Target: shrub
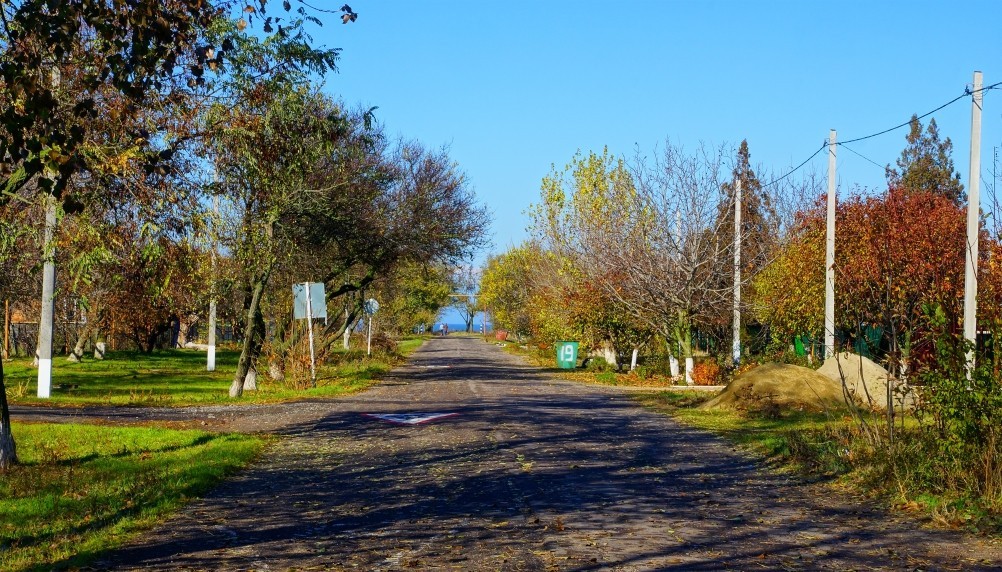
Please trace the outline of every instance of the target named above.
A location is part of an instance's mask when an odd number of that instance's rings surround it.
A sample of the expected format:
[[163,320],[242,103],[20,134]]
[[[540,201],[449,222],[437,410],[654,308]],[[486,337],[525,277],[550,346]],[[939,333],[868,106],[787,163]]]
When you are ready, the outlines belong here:
[[586,367],[587,370],[593,372],[605,372],[612,371],[614,368],[608,363],[604,357],[592,357],[587,360]]
[[697,363],[694,367],[691,376],[695,385],[718,385],[722,382],[723,370],[719,364],[713,360],[707,360]]

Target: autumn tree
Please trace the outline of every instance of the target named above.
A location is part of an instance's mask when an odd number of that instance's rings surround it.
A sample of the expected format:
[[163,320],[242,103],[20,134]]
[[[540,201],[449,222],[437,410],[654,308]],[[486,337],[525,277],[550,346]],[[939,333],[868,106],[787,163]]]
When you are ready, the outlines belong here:
[[532,243],[526,243],[498,255],[488,257],[483,270],[479,287],[482,302],[493,318],[495,327],[507,330],[514,334],[518,340],[531,332],[533,316],[529,311],[531,298],[534,292],[533,274],[542,255],[539,248]]
[[[604,313],[618,302],[616,289],[619,282],[615,262],[618,258],[616,242],[622,244],[623,234],[632,232],[631,221],[625,211],[635,206],[633,181],[624,161],[611,155],[607,148],[600,154],[578,152],[563,169],[555,168],[542,180],[540,202],[531,209],[533,235],[549,256],[540,261],[553,268],[546,273],[551,283],[548,288],[560,297],[555,302],[574,332],[575,337],[586,342],[588,347],[602,352],[607,362],[617,366],[616,334],[617,324]],[[594,311],[583,311],[584,306]],[[549,309],[551,314],[559,310]]]
[[906,138],[907,144],[900,157],[896,162],[897,168],[886,167],[886,175],[889,187],[898,189],[902,192],[925,192],[943,196],[959,205],[966,199],[960,174],[955,171],[951,155],[952,143],[950,139],[941,140],[935,119],[931,119],[924,133],[921,122],[914,114],[909,124],[909,132]]
[[[764,188],[750,163],[750,154],[747,141],[743,140],[738,148],[730,180],[723,184],[723,201],[718,206],[718,221],[715,225],[719,233],[718,238],[722,244],[734,244],[735,193],[737,181],[741,182],[741,236],[740,263],[743,299],[748,300],[753,298],[753,279],[771,260],[779,243],[780,219],[772,197]],[[722,312],[708,324],[706,331],[723,346],[732,336],[732,308],[721,306]],[[734,276],[732,272],[718,276],[723,282],[720,286],[733,289]],[[747,302],[741,306],[747,308]]]
[[359,315],[364,297],[358,295],[402,263],[459,265],[470,258],[487,240],[483,230],[489,223],[489,213],[478,201],[465,175],[449,156],[447,149],[431,150],[416,142],[402,141],[388,148],[380,133],[366,127],[365,113],[356,126],[356,143],[349,143],[325,168],[315,171],[319,181],[313,187],[323,190],[309,197],[317,203],[309,208],[314,212],[305,241],[319,249],[323,263],[322,280],[329,285],[329,300],[342,300],[346,318],[343,322],[332,322],[324,336],[331,345]]
[[454,309],[464,321],[465,331],[468,333],[473,331],[474,327],[473,323],[477,312],[482,310],[482,304],[478,301],[479,295],[478,289],[480,282],[480,271],[475,267],[469,264],[461,264],[453,268],[452,275],[452,294],[450,307]]
[[[76,208],[79,203],[65,196],[73,181],[84,182],[88,174],[132,158],[140,159],[151,172],[160,171],[189,137],[170,137],[176,110],[188,108],[187,96],[204,88],[206,75],[222,69],[234,46],[229,37],[214,45],[206,41],[207,30],[235,9],[242,10],[244,28],[255,15],[262,19],[264,31],[270,34],[273,18],[264,16],[266,0],[143,0],[131,2],[21,0],[0,5],[0,135],[0,207],[25,190],[32,191],[29,200],[42,199],[51,213],[56,202]],[[127,129],[106,132],[97,121],[100,117],[121,120]],[[8,448],[0,442],[0,466],[13,459],[13,440]],[[0,435],[9,435],[5,403],[0,403]],[[123,186],[123,196],[100,189],[111,203],[129,195],[130,187]],[[102,139],[109,135],[126,145],[106,145]],[[353,20],[357,16],[345,6],[342,10]],[[289,2],[282,3],[286,11],[293,9]],[[3,377],[0,369],[0,393],[3,389]]]
[[294,216],[308,191],[305,175],[318,160],[332,152],[333,133],[341,120],[337,110],[322,96],[306,87],[281,81],[261,82],[251,86],[238,107],[219,110],[226,125],[216,142],[217,157],[216,163],[222,182],[220,187],[236,207],[240,222],[237,236],[232,238],[234,253],[242,265],[248,300],[241,355],[230,392],[231,397],[240,397],[248,371],[254,368],[264,340],[264,319],[261,310],[261,301],[275,268],[280,262],[287,243],[294,238],[298,228],[288,222],[302,222]]
[[383,328],[399,333],[409,333],[415,326],[433,323],[441,309],[449,303],[453,290],[450,283],[449,269],[442,264],[434,263],[423,264],[412,262],[403,262],[398,265],[376,285],[377,298],[381,303],[378,318]]
[[752,288],[747,300],[752,309],[754,319],[768,326],[771,342],[778,347],[787,347],[795,336],[804,335],[819,337],[824,328],[825,232],[823,204],[819,203],[815,208],[801,212],[782,245],[764,268],[752,278]]
[[906,373],[920,333],[927,331],[928,307],[939,306],[951,316],[959,316],[959,301],[962,295],[965,251],[965,213],[952,199],[944,194],[891,188],[883,197],[853,197],[843,202],[839,209],[839,232],[843,239],[837,241],[836,277],[843,315],[842,326],[850,331],[861,322],[879,324],[884,328],[895,370]]

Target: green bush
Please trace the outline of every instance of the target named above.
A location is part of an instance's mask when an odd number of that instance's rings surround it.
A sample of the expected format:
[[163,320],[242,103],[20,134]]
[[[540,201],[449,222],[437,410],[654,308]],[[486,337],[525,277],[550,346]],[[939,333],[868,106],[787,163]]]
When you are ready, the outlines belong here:
[[606,359],[602,357],[592,357],[587,360],[586,370],[590,372],[606,372],[613,371],[614,367],[606,361]]

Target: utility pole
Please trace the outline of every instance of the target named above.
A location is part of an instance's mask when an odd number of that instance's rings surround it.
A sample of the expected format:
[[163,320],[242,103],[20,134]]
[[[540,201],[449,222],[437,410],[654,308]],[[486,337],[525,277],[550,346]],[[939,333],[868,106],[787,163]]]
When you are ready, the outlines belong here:
[[971,379],[975,365],[975,351],[977,328],[977,279],[979,248],[978,242],[980,211],[980,164],[981,118],[983,101],[982,82],[982,73],[975,70],[973,80],[971,134],[968,192],[969,200],[967,218],[967,241],[965,273],[964,306],[964,336],[969,344],[966,360],[967,366],[967,378]]
[[732,348],[733,366],[739,366],[741,357],[741,342],[740,338],[741,328],[740,302],[741,298],[741,233],[742,229],[741,214],[741,201],[742,181],[740,177],[736,180],[735,188],[734,229],[734,252],[733,271],[734,275],[733,296],[733,343]]
[[836,194],[836,130],[831,129],[829,139],[829,163],[826,227],[826,250],[824,340],[824,355],[825,359],[832,357],[835,352],[835,321],[834,317],[835,297],[834,287],[835,283],[834,258],[835,252],[835,218]]
[[[211,276],[209,312],[208,322],[207,349],[207,363],[206,370],[210,372],[215,371],[216,335],[216,271],[217,243],[218,239],[217,232],[217,228],[219,212],[219,200],[218,195],[213,195],[213,204],[212,231],[211,238],[212,244],[210,253],[211,261]],[[214,179],[216,179],[216,174],[214,171]]]
[[[57,205],[55,196],[50,193],[46,193],[44,198],[45,206],[45,223],[43,237],[43,276],[41,310],[38,328],[37,354],[38,358],[37,394],[38,398],[50,398],[51,389],[52,344],[55,278],[55,267],[54,263],[55,247],[53,240],[57,216]],[[59,67],[57,62],[50,71],[53,91],[57,90],[61,80]]]
[[45,204],[45,222],[43,238],[43,278],[41,312],[39,322],[37,352],[38,356],[37,397],[42,398],[49,398],[51,393],[52,341],[54,305],[55,271],[54,259],[55,255],[55,247],[53,236],[56,223],[56,200],[54,196],[47,193],[44,198]]

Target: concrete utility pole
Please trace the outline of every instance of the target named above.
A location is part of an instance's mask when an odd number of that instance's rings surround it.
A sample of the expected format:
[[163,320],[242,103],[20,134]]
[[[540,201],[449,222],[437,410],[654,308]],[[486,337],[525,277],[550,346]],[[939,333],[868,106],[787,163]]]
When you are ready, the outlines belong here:
[[824,335],[824,359],[834,356],[835,340],[835,321],[834,317],[835,297],[834,287],[835,281],[834,261],[835,241],[836,174],[836,130],[831,129],[829,140],[829,164],[826,227],[826,269]]
[[733,337],[732,354],[734,367],[739,365],[741,356],[741,342],[740,338],[741,324],[740,304],[741,296],[741,231],[742,227],[741,216],[741,202],[742,180],[738,178],[735,185],[734,236],[734,263],[733,271],[734,275],[733,298]]
[[977,325],[976,319],[977,309],[977,279],[979,248],[978,242],[980,211],[980,165],[981,117],[983,104],[982,75],[981,71],[975,71],[973,79],[971,137],[968,190],[969,198],[967,222],[967,252],[965,270],[964,311],[964,337],[971,345],[967,355],[967,377],[971,378],[975,365],[975,357],[974,348],[976,343]]
[[[210,372],[215,371],[216,335],[216,268],[217,246],[218,237],[217,228],[219,212],[219,200],[218,195],[213,195],[213,207],[212,230],[211,239],[212,243],[210,255],[211,257],[211,276],[209,314],[208,320],[207,349],[207,363],[206,370]],[[214,179],[217,177],[214,172]]]
[[39,322],[37,352],[38,356],[37,397],[42,398],[49,398],[51,390],[52,344],[54,305],[55,270],[54,262],[55,248],[53,237],[56,221],[56,198],[50,194],[45,195],[45,222],[43,238],[43,278],[41,312]]
[[[57,215],[56,211],[57,205],[56,198],[50,193],[46,193],[44,198],[45,204],[45,222],[43,238],[43,276],[41,310],[38,328],[37,354],[38,358],[37,397],[42,398],[50,398],[51,388],[52,342],[54,305],[55,271],[54,259],[55,255],[55,247],[53,239]],[[59,67],[57,63],[50,71],[52,84],[54,90],[60,86],[61,78]]]

